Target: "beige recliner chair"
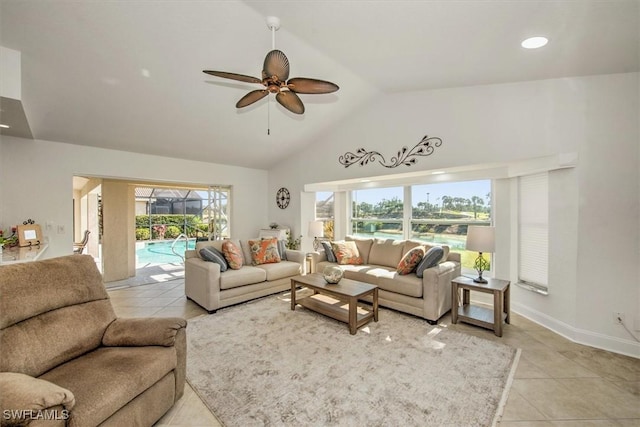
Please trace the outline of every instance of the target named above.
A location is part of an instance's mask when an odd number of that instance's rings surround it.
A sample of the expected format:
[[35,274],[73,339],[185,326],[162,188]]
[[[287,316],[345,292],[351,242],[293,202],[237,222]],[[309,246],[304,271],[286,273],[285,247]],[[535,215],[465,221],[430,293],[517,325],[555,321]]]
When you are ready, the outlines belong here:
[[186,371],[186,320],[179,318],[116,318],[100,274],[92,257],[87,255],[71,255],[63,257],[27,263],[0,266],[0,421],[1,425],[121,426],[125,425],[150,426],[163,416],[183,394]]

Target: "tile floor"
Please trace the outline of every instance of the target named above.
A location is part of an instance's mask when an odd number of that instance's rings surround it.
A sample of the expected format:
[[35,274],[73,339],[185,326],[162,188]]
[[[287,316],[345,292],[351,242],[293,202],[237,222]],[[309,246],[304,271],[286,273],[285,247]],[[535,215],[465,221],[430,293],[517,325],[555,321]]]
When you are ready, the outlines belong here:
[[[512,313],[512,325],[506,325],[502,338],[497,337],[490,331],[460,323],[452,326],[449,314],[441,320],[440,325],[490,340],[496,340],[523,350],[500,425],[502,427],[603,426],[640,426],[640,360],[574,343],[525,318]],[[121,317],[168,316],[179,316],[189,319],[207,312],[184,297],[184,279],[142,285],[127,283],[107,284],[116,313]],[[176,404],[156,425],[161,426],[220,426],[218,422],[188,384],[184,395]]]

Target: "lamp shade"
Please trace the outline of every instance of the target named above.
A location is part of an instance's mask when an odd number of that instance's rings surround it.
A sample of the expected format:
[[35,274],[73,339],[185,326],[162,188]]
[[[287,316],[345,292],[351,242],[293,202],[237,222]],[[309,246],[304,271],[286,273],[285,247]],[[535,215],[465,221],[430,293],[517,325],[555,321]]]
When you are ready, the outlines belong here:
[[308,234],[309,237],[323,237],[324,231],[324,226],[322,221],[310,221],[309,223]]
[[466,249],[477,252],[492,253],[495,251],[495,241],[494,232],[495,228],[491,226],[469,226],[468,228],[466,244]]

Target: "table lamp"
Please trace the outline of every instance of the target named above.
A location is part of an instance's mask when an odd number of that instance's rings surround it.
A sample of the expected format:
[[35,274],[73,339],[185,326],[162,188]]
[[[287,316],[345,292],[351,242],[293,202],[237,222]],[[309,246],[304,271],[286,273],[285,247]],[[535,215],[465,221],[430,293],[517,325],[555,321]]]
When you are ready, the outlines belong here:
[[308,236],[314,238],[313,247],[316,252],[319,248],[320,242],[323,236],[324,232],[324,225],[322,221],[309,221]]
[[466,245],[466,249],[472,251],[479,252],[479,255],[475,261],[474,267],[478,272],[479,276],[472,280],[477,283],[487,283],[487,280],[482,277],[483,271],[487,270],[489,266],[489,262],[483,258],[483,253],[493,253],[495,249],[494,227],[490,226],[468,226]]

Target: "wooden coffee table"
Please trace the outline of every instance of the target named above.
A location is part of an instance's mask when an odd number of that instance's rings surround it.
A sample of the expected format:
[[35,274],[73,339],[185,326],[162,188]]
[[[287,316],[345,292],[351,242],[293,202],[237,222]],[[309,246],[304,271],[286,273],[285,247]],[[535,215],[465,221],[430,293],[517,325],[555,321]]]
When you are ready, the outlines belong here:
[[[302,275],[291,278],[291,310],[295,310],[296,304],[348,324],[350,333],[354,335],[360,327],[373,320],[378,322],[378,290],[377,286],[353,280],[343,278],[338,284],[328,284],[319,272],[314,274]],[[368,295],[372,296],[373,307],[371,311],[365,310],[357,305],[358,300]],[[305,287],[314,291],[313,295],[297,299],[296,292],[298,287]]]

